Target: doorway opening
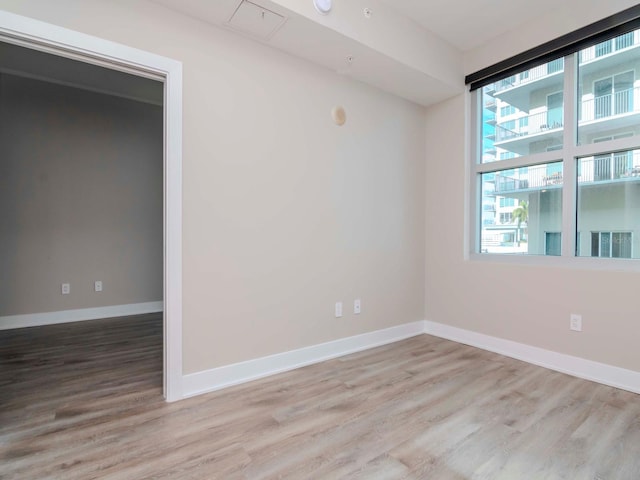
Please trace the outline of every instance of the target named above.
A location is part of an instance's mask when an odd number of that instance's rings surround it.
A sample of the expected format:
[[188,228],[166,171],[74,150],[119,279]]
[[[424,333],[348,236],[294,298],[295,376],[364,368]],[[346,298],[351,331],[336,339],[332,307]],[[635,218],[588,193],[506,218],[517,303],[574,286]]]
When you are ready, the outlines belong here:
[[[181,156],[182,68],[180,62],[101,39],[5,12],[0,12],[0,41],[16,53],[16,48],[26,48],[35,55],[52,55],[52,59],[75,62],[76,70],[62,68],[56,81],[60,85],[92,81],[93,85],[84,85],[86,91],[105,92],[123,87],[112,79],[130,78],[132,85],[149,85],[155,82],[160,85],[162,138],[161,143],[162,171],[160,188],[162,201],[162,244],[160,248],[162,260],[163,334],[163,390],[166,401],[174,401],[182,398],[182,289],[181,218],[182,214],[181,195]],[[22,72],[24,76],[36,81],[38,75],[55,77],[55,67],[47,72]],[[144,94],[145,87],[138,91],[125,89],[117,94],[134,98]],[[85,79],[63,77],[77,72],[92,72]],[[18,54],[16,58],[25,60],[26,56]],[[103,286],[96,283],[95,290]]]

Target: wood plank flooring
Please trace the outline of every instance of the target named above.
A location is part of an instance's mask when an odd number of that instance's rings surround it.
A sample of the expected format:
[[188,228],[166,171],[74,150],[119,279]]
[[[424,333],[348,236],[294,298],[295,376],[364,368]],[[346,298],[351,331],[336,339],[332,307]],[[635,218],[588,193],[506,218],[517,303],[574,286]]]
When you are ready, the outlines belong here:
[[142,316],[0,332],[0,479],[227,479],[509,479],[563,479],[640,480],[640,400],[639,396],[426,335],[173,404],[166,404],[161,396],[162,326],[159,315]]

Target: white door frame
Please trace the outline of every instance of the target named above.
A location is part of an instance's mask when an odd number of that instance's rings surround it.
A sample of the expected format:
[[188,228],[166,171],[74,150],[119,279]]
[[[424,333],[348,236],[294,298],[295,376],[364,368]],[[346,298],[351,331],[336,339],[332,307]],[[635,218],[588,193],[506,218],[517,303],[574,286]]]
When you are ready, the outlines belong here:
[[164,85],[164,238],[164,395],[167,401],[175,401],[183,398],[182,385],[182,64],[178,61],[26,17],[0,11],[0,41],[16,44],[97,65],[163,81]]

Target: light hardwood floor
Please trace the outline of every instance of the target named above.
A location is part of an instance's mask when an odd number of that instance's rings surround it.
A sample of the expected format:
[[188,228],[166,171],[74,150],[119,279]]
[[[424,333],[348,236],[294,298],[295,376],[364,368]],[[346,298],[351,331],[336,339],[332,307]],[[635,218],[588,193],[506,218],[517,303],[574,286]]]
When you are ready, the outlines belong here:
[[166,404],[161,397],[162,325],[158,315],[90,322],[0,332],[0,479],[256,479],[279,478],[302,479],[583,479],[640,480],[640,396],[571,377],[480,350],[425,335],[174,404]]

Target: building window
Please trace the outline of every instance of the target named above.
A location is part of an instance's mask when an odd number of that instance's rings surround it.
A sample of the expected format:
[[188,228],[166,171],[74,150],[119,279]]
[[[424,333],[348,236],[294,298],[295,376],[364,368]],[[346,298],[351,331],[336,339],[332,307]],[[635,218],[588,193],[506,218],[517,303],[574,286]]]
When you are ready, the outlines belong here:
[[560,256],[561,254],[561,232],[545,232],[545,255]]
[[515,114],[517,112],[516,111],[515,107],[511,105],[509,105],[501,107],[500,112],[500,116],[502,117]]
[[503,224],[507,224],[512,222],[512,219],[513,217],[511,212],[503,212],[505,213],[500,213],[500,223]]
[[593,107],[592,105],[594,119],[598,119],[631,112],[634,107],[633,96],[634,98],[634,72],[630,71],[603,78],[593,82]]
[[591,257],[622,258],[632,258],[632,232],[591,232]]
[[[640,29],[599,43],[567,56],[523,71],[485,86],[476,95],[478,134],[491,142],[490,152],[484,141],[473,141],[481,148],[473,157],[471,189],[481,186],[474,196],[476,202],[493,196],[497,204],[495,225],[482,224],[482,206],[476,208],[474,252],[609,258],[640,258],[640,89],[640,79],[636,80],[636,71],[640,71]],[[480,112],[490,109],[492,104],[500,105],[500,116],[517,114],[515,119],[487,124]],[[490,239],[501,234],[500,246]],[[513,245],[505,245],[505,239],[513,239]]]
[[501,208],[510,207],[515,207],[516,203],[516,199],[514,198],[510,198],[500,197],[499,203]]

